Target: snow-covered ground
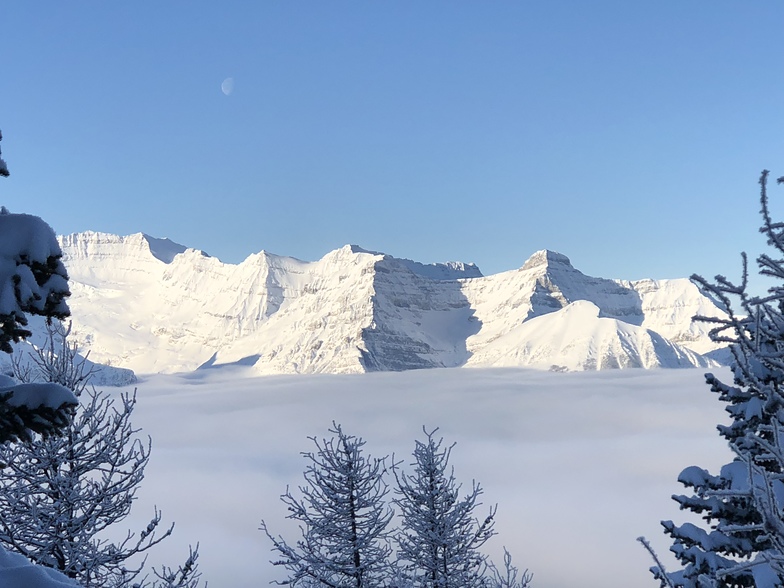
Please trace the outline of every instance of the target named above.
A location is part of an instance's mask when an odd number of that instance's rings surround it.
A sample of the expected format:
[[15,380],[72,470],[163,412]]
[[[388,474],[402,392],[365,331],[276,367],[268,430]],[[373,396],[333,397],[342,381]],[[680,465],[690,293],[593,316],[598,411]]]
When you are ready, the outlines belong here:
[[683,491],[675,479],[684,467],[694,464],[714,470],[731,457],[715,430],[717,422],[727,422],[721,405],[703,382],[703,370],[635,370],[571,373],[554,373],[522,369],[444,369],[348,375],[253,376],[248,367],[204,369],[187,375],[161,375],[140,379],[134,423],[154,438],[152,457],[129,527],[137,530],[145,526],[155,504],[163,511],[164,521],[176,521],[175,535],[150,553],[149,564],[175,565],[186,557],[188,542],[201,542],[201,569],[212,588],[257,588],[283,576],[267,562],[273,554],[258,525],[263,517],[271,529],[292,540],[296,535],[278,495],[302,483],[303,451],[313,449],[306,436],[325,436],[333,418],[348,432],[365,438],[371,455],[394,454],[407,462],[422,426],[439,427],[446,441],[457,441],[453,455],[456,477],[468,486],[474,478],[485,488],[484,507],[498,503],[497,530],[487,549],[498,560],[505,544],[518,564],[533,571],[535,588],[625,588],[657,585],[647,571],[652,563],[635,538],[644,534],[665,557],[669,544],[657,521],[664,519],[685,520],[669,496]]

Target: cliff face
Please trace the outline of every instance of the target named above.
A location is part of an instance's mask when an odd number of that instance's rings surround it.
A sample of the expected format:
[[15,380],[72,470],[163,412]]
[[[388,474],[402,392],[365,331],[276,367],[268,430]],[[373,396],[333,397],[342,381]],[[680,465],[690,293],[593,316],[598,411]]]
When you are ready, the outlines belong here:
[[342,373],[472,365],[558,365],[560,351],[523,353],[519,349],[543,349],[542,329],[527,328],[539,317],[561,312],[577,301],[589,301],[598,311],[571,312],[570,321],[550,321],[548,337],[566,328],[576,330],[576,315],[587,340],[606,340],[608,328],[618,340],[628,340],[631,327],[663,343],[650,346],[650,360],[630,359],[615,346],[606,347],[609,360],[592,361],[587,345],[580,358],[561,362],[571,369],[598,369],[603,367],[704,365],[700,354],[716,349],[707,337],[707,327],[689,321],[694,313],[714,315],[720,311],[686,279],[628,282],[589,277],[572,267],[567,257],[551,251],[538,251],[519,269],[484,278],[474,264],[423,264],[347,245],[312,263],[261,252],[237,264],[226,264],[202,252],[141,234],[124,237],[99,233],[82,233],[59,238],[72,289],[73,338],[91,353],[91,359],[143,373],[184,371],[230,364],[253,365],[257,373]]

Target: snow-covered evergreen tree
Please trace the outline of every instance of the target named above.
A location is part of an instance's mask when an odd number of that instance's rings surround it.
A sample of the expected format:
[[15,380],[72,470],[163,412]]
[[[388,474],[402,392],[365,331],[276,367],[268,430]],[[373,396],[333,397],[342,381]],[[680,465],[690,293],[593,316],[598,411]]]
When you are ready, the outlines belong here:
[[696,466],[685,468],[678,479],[694,493],[672,497],[685,509],[701,515],[708,523],[708,529],[691,523],[679,525],[667,520],[661,523],[674,542],[671,550],[683,565],[679,571],[667,572],[658,560],[652,571],[663,586],[694,588],[743,587],[772,588],[784,585],[784,257],[784,223],[774,222],[770,215],[767,191],[768,170],[760,178],[763,225],[761,229],[775,252],[772,257],[763,253],[757,260],[760,274],[778,280],[780,284],[769,288],[767,296],[755,297],[748,292],[746,257],[743,253],[743,271],[741,283],[736,285],[720,275],[712,283],[699,276],[692,276],[693,281],[725,309],[728,318],[697,318],[716,324],[711,333],[712,340],[731,344],[733,383],[727,385],[710,373],[705,377],[713,392],[718,394],[731,418],[730,425],[718,425],[719,432],[728,442],[736,457],[715,476]]
[[495,506],[481,522],[475,518],[475,509],[481,505],[479,498],[482,493],[480,485],[475,482],[464,497],[460,498],[460,488],[448,463],[453,446],[442,447],[443,439],[435,439],[436,430],[429,432],[425,431],[425,442],[416,441],[412,474],[407,474],[399,470],[398,463],[393,467],[397,484],[395,504],[400,508],[401,528],[396,537],[398,548],[398,567],[414,588],[471,588],[488,586],[487,559],[478,549],[494,534]]
[[393,513],[384,503],[388,489],[382,477],[384,470],[384,459],[372,458],[363,454],[364,440],[344,433],[340,425],[334,423],[329,432],[335,436],[327,439],[310,438],[316,446],[315,452],[302,453],[308,462],[304,475],[307,485],[298,487],[302,498],[295,498],[288,489],[281,497],[291,514],[287,517],[300,522],[301,538],[292,546],[281,537],[271,535],[264,520],[260,526],[273,544],[273,550],[280,557],[272,563],[285,567],[289,574],[287,579],[278,583],[293,586],[331,588],[372,588],[385,586],[390,575],[388,529]]
[[[42,315],[49,321],[53,318],[63,319],[70,314],[64,299],[70,295],[67,284],[68,276],[62,261],[62,252],[51,228],[39,217],[21,214],[11,214],[3,205],[0,209],[0,350],[11,353],[10,341],[17,342],[31,334],[24,328],[27,324],[26,314]],[[9,173],[5,161],[0,157],[0,176],[8,177]]]
[[67,284],[68,276],[61,259],[62,253],[53,231],[43,220],[36,216],[10,213],[3,207],[0,211],[0,350],[10,353],[12,349],[10,344],[30,335],[27,325],[27,314],[44,316],[49,320],[54,318],[63,319],[70,314],[64,299],[70,295]]
[[53,325],[49,332],[48,342],[33,358],[35,369],[18,371],[22,364],[16,363],[17,375],[21,380],[53,382],[71,389],[81,402],[74,418],[60,434],[0,446],[0,462],[5,465],[0,475],[0,544],[25,556],[33,562],[59,570],[85,587],[110,587],[157,586],[164,588],[194,588],[199,582],[195,565],[196,553],[191,553],[186,563],[177,570],[164,569],[149,583],[143,576],[144,553],[171,534],[174,524],[159,532],[161,516],[157,509],[148,526],[138,534],[129,532],[121,542],[108,541],[102,534],[107,528],[117,525],[129,514],[149,460],[151,441],[140,440],[131,422],[136,396],[124,394],[116,401],[88,386],[90,373],[77,360],[77,347],[68,344],[67,331]]
[[[33,387],[6,381],[0,392],[0,444],[23,438],[30,438],[34,432],[50,434],[66,425],[72,408],[77,401],[70,391],[56,384]],[[17,554],[7,552],[0,545],[0,586],[24,586],[30,588],[63,588],[76,585],[71,580],[52,570],[33,565]],[[18,323],[6,315],[0,325],[0,351],[9,351],[8,341],[24,335],[17,330]],[[4,251],[0,251],[6,258],[21,259],[20,242],[11,239],[4,244]],[[8,178],[9,172],[5,162],[0,156],[0,176]],[[4,278],[16,279],[6,271]],[[0,291],[8,289],[0,285]],[[7,263],[0,262],[7,269]],[[6,212],[3,206],[0,211]]]
[[[12,353],[11,342],[17,342],[31,334],[26,328],[28,314],[41,315],[49,319],[65,317],[70,313],[64,299],[70,294],[67,283],[68,277],[61,260],[62,254],[52,229],[38,217],[20,214],[10,214],[5,207],[0,207],[0,352]],[[30,438],[33,433],[47,434],[58,430],[66,424],[76,400],[72,393],[59,385],[22,385],[0,382],[0,443],[21,438]],[[0,176],[9,176],[5,162],[0,157]]]

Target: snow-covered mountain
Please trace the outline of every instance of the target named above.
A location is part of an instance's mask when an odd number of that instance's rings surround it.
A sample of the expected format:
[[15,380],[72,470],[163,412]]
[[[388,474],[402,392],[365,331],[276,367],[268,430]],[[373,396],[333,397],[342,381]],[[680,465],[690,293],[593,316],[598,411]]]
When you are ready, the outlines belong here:
[[576,300],[560,310],[535,317],[518,325],[477,351],[467,362],[466,366],[495,367],[508,367],[524,365],[547,367],[556,371],[640,367],[644,368],[665,367],[690,367],[707,364],[703,358],[695,352],[673,343],[654,331],[613,318],[601,316],[601,309],[589,300]]
[[719,309],[686,279],[623,281],[589,277],[574,269],[566,256],[550,251],[538,251],[520,269],[484,277],[474,264],[452,263],[427,265],[349,246],[330,252],[315,263],[261,252],[237,264],[227,264],[200,251],[139,233],[124,237],[88,231],[59,238],[71,283],[72,336],[94,361],[143,373],[188,371],[233,364],[252,365],[257,373],[350,373],[435,367],[510,365],[576,370],[615,367],[678,367],[710,364],[701,354],[717,349],[707,338],[707,325],[690,322],[693,314],[720,315]]

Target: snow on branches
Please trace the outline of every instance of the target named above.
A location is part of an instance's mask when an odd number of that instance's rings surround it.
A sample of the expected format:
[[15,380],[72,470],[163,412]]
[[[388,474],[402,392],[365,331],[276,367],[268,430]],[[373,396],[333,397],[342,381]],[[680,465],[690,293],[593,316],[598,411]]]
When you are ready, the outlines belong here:
[[[261,526],[278,558],[271,562],[288,570],[288,577],[277,584],[294,586],[332,588],[372,588],[384,586],[397,588],[529,588],[531,577],[527,570],[521,573],[511,562],[511,556],[505,551],[503,571],[492,565],[478,549],[493,535],[494,506],[481,522],[474,517],[482,490],[475,482],[465,497],[460,498],[460,488],[448,463],[453,445],[445,448],[432,432],[425,431],[426,441],[416,443],[412,474],[404,474],[399,464],[391,464],[398,496],[391,502],[400,509],[399,528],[390,528],[394,514],[385,501],[389,489],[384,481],[386,458],[372,459],[363,455],[364,440],[344,433],[340,425],[333,423],[332,438],[320,440],[311,437],[317,451],[302,453],[308,462],[304,475],[307,484],[299,487],[300,499],[287,490],[281,499],[300,528],[300,538],[293,546],[281,537],[272,535],[263,520]],[[393,544],[399,548],[393,555]]]
[[51,227],[38,217],[24,214],[11,214],[4,207],[0,211],[0,350],[10,353],[12,349],[10,343],[28,337],[31,332],[24,328],[27,324],[27,314],[40,315],[50,319],[67,317],[70,313],[64,299],[70,295],[67,282],[68,276],[61,259],[62,253]]
[[[30,335],[30,331],[26,329],[28,314],[45,316],[48,320],[67,317],[70,312],[64,300],[69,294],[67,273],[61,259],[62,253],[52,230],[41,218],[22,214],[10,214],[5,207],[0,207],[0,351],[9,353],[13,351],[11,344]],[[56,386],[46,385],[34,388],[15,386],[9,388],[6,381],[0,389],[0,442],[30,438],[32,433],[48,434],[58,430],[67,423],[71,410],[76,403],[75,397]],[[0,177],[9,175],[5,162],[0,157]]]
[[[4,207],[0,207],[0,351],[9,353],[13,351],[11,344],[30,335],[30,331],[24,328],[27,324],[27,314],[41,315],[48,319],[65,317],[70,313],[64,299],[70,294],[67,283],[68,276],[61,260],[62,253],[51,228],[38,217],[20,214],[10,214]],[[0,386],[0,442],[31,438],[32,433],[48,434],[60,429],[66,424],[76,400],[73,395],[59,386],[47,384],[34,386],[10,385],[5,381]]]
[[[672,496],[682,508],[701,515],[709,524],[708,530],[691,523],[677,525],[671,521],[662,521],[666,533],[674,540],[671,549],[683,568],[668,573],[659,560],[651,570],[662,586],[692,588],[744,587],[771,588],[784,585],[784,223],[774,222],[770,214],[767,186],[769,173],[766,169],[760,177],[762,229],[774,253],[760,255],[757,259],[760,274],[779,281],[762,297],[748,293],[747,257],[744,253],[741,282],[737,284],[720,275],[712,282],[694,274],[691,279],[705,293],[719,303],[727,313],[726,318],[698,317],[694,319],[714,324],[710,334],[712,341],[731,343],[733,384],[726,384],[712,374],[705,375],[707,382],[723,403],[731,419],[730,424],[717,427],[736,457],[715,475],[695,466],[684,469],[678,480],[694,494]],[[644,546],[653,554],[649,544],[642,540]]]
[[[61,259],[62,252],[51,228],[39,217],[23,214],[11,214],[3,205],[0,209],[0,350],[11,353],[10,341],[17,342],[31,334],[24,328],[27,324],[27,314],[40,315],[50,320],[54,318],[64,318],[70,314],[64,299],[70,295],[67,284],[68,276]],[[0,157],[0,176],[9,176],[5,162]]]
[[401,512],[401,529],[397,536],[399,568],[413,586],[425,588],[478,588],[486,585],[487,557],[478,550],[495,532],[493,528],[496,507],[492,507],[482,522],[475,520],[474,511],[480,504],[481,487],[475,481],[465,497],[459,498],[460,487],[448,465],[451,452],[454,446],[442,447],[442,439],[436,440],[434,435],[437,430],[430,432],[425,431],[426,441],[416,441],[412,474],[403,473],[397,465],[393,468],[397,484],[395,504]]
[[303,475],[308,485],[298,487],[303,498],[297,499],[288,490],[281,498],[291,513],[288,517],[300,522],[302,537],[292,546],[269,532],[265,522],[261,521],[261,528],[267,535],[280,557],[274,564],[284,566],[290,573],[289,580],[281,583],[294,585],[310,583],[331,588],[347,587],[366,588],[385,585],[385,580],[390,577],[388,532],[387,527],[392,517],[392,511],[385,506],[383,500],[388,490],[382,478],[385,460],[366,457],[361,450],[366,443],[361,439],[344,433],[340,425],[334,424],[330,430],[336,437],[321,440],[311,437],[317,451],[302,453],[309,462]]
[[34,433],[49,435],[54,431],[59,431],[67,425],[71,417],[71,411],[76,402],[75,397],[71,391],[58,384],[20,384],[5,376],[0,376],[0,443],[19,440],[31,440]]
[[49,332],[49,343],[38,351],[32,362],[36,369],[16,373],[20,379],[41,378],[55,386],[65,386],[80,397],[81,402],[74,417],[59,434],[0,446],[0,460],[4,465],[0,478],[0,544],[38,564],[56,569],[85,588],[111,586],[118,588],[148,587],[171,588],[196,588],[199,575],[195,565],[198,551],[192,551],[186,563],[175,571],[167,568],[155,573],[157,579],[147,583],[144,574],[145,555],[147,551],[171,535],[174,524],[160,530],[161,513],[156,509],[148,525],[138,533],[128,532],[122,540],[115,543],[104,538],[103,531],[122,522],[130,512],[150,457],[151,440],[138,438],[139,430],[132,426],[131,418],[136,402],[136,394],[121,394],[116,400],[87,386],[90,375],[83,362],[76,365],[77,349],[66,341],[68,331],[52,326]]

